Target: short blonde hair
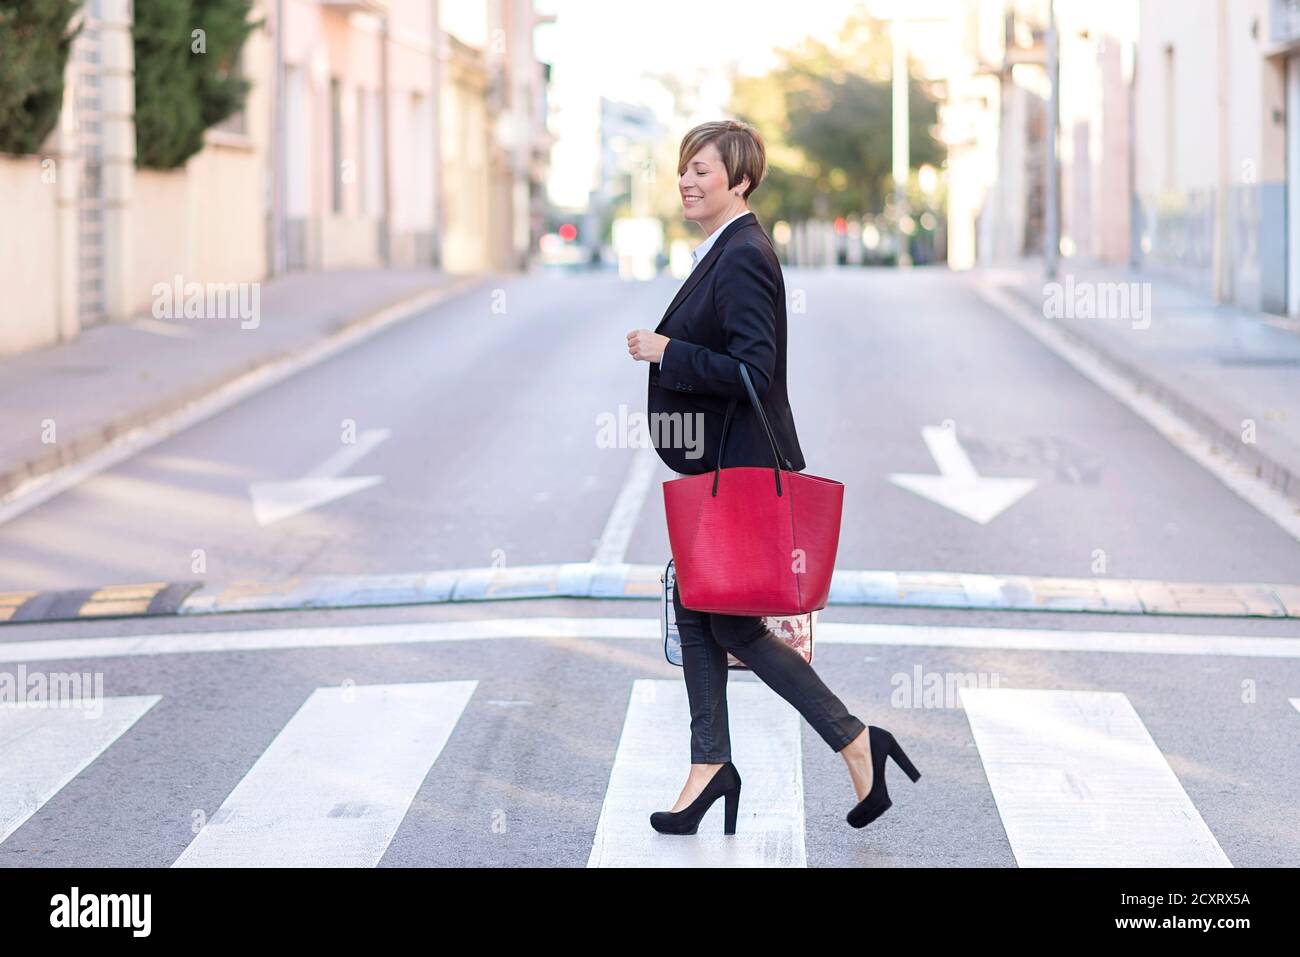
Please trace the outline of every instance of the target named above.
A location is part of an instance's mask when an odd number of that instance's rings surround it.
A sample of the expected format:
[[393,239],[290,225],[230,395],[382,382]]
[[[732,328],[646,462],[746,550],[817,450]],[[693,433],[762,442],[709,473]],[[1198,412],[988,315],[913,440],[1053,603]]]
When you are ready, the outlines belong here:
[[766,172],[765,146],[756,129],[749,124],[731,120],[705,122],[690,130],[682,139],[679,154],[678,177],[683,174],[690,159],[710,142],[715,144],[727,172],[729,190],[748,175],[749,185],[743,195],[746,200],[761,182]]

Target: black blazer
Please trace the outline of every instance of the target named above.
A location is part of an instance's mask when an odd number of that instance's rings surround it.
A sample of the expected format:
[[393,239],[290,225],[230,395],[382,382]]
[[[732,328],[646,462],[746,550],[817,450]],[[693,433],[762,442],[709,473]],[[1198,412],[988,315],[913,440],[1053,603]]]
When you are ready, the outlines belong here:
[[[655,331],[671,338],[660,363],[650,363],[647,407],[652,440],[661,459],[677,473],[698,474],[715,469],[724,417],[730,398],[738,399],[721,466],[773,466],[773,452],[740,377],[738,360],[745,362],[783,457],[781,468],[800,471],[806,468],[788,400],[786,381],[786,299],[782,272],[773,244],[751,211],[730,222],[684,282]],[[702,447],[700,430],[683,432],[684,420],[669,428],[655,413],[681,413],[679,421],[689,417],[694,430],[697,413],[702,413]],[[683,434],[703,453],[691,459]]]

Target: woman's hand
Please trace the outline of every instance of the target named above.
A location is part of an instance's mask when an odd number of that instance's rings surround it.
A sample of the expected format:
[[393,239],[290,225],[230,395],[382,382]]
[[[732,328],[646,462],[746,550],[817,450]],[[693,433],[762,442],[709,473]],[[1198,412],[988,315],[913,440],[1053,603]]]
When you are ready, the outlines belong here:
[[670,338],[645,329],[638,329],[627,334],[629,354],[636,360],[643,360],[656,363],[661,360]]

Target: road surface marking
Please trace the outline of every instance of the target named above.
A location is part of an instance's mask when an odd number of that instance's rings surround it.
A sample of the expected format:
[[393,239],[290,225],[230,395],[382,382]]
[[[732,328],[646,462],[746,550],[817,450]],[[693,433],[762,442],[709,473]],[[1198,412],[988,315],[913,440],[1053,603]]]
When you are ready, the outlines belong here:
[[957,438],[955,429],[941,426],[924,426],[922,435],[939,470],[939,474],[889,473],[890,481],[980,524],[986,524],[1018,501],[1036,486],[1036,481],[1028,478],[982,477],[977,473]]
[[4,841],[68,783],[87,767],[160,699],[157,695],[104,697],[96,703],[102,712],[60,706],[60,702],[0,702],[0,844]]
[[477,680],[316,688],[172,866],[179,867],[249,866],[298,867],[376,867],[430,769],[451,734],[475,688]]
[[634,532],[649,489],[660,463],[657,452],[653,447],[644,447],[637,450],[623,486],[603,530],[591,563],[605,565],[623,563],[629,543]]
[[343,477],[342,473],[388,438],[390,429],[367,429],[357,436],[357,441],[342,445],[323,461],[300,478],[292,480],[250,483],[249,490],[255,520],[259,526],[266,526],[315,508],[382,482],[382,475]]
[[960,695],[1012,850],[1020,867],[1231,867],[1230,863],[1126,696],[1120,693],[1055,690],[961,688]]
[[655,832],[648,821],[652,811],[672,808],[690,766],[690,715],[685,686],[681,680],[635,680],[587,867],[806,867],[800,724],[799,713],[759,681],[730,679],[727,688],[733,761],[742,780],[735,835],[724,835],[724,798],[719,798],[702,818],[696,835],[666,835]]
[[[34,661],[111,658],[156,655],[430,643],[502,639],[576,637],[618,640],[661,640],[661,624],[657,618],[575,618],[545,617],[227,631],[198,631],[106,637],[0,641],[0,665]],[[1248,657],[1300,659],[1300,638],[1188,634],[839,623],[818,621],[817,642],[829,644],[1176,655]]]

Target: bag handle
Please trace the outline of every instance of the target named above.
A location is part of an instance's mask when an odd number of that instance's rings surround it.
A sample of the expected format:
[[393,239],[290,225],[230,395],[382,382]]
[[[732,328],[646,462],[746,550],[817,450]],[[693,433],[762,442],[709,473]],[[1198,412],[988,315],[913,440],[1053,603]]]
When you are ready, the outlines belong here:
[[[782,459],[790,467],[789,459],[784,459],[762,405],[758,397],[746,365],[743,361],[738,360],[741,377],[752,404],[757,412],[768,439],[774,458],[774,473],[777,496],[783,495],[780,475]],[[727,436],[729,431],[732,415],[737,405],[738,400],[734,398],[729,402],[722,430],[711,495],[716,496]]]

